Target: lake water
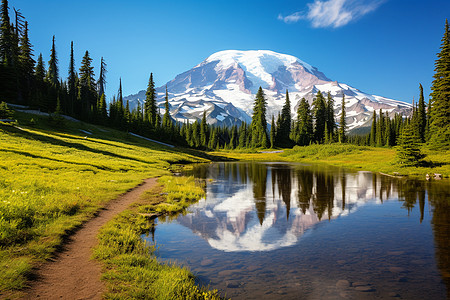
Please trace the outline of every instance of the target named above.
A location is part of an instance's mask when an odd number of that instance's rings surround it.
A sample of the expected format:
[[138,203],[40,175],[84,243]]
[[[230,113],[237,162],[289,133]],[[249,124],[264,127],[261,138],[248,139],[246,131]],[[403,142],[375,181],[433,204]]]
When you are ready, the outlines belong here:
[[158,244],[157,254],[163,261],[174,261],[189,267],[202,284],[206,284],[233,299],[445,299],[450,297],[450,189],[449,183],[399,179],[368,172],[352,172],[337,168],[280,163],[216,163],[196,166],[191,174],[206,183],[206,197],[173,220],[159,218],[153,232],[143,237],[149,242]]

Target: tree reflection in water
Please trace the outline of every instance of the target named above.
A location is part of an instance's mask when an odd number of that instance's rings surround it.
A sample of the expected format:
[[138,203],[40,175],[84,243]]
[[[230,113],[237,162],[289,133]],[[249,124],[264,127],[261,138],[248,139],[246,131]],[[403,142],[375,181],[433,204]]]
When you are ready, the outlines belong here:
[[206,179],[211,178],[212,182],[207,181],[207,200],[197,206],[208,212],[195,211],[189,216],[179,218],[180,223],[198,233],[214,248],[226,251],[270,251],[298,243],[302,235],[312,227],[324,220],[331,221],[339,217],[351,214],[370,202],[384,203],[389,200],[398,200],[408,216],[412,216],[413,209],[418,209],[417,222],[421,224],[426,216],[424,211],[427,204],[432,209],[431,220],[435,246],[436,262],[447,288],[448,299],[450,298],[450,188],[447,182],[428,182],[410,179],[400,179],[368,172],[349,172],[342,169],[279,163],[218,163],[194,168],[194,176]]

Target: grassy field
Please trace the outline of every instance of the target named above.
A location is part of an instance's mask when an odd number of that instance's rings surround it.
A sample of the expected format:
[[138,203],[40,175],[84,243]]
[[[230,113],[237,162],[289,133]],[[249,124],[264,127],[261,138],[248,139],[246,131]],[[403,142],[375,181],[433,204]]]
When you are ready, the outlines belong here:
[[90,217],[107,202],[140,183],[146,178],[170,174],[169,170],[178,163],[203,162],[204,159],[155,144],[123,132],[79,122],[53,122],[46,117],[17,113],[14,117],[20,121],[17,128],[7,125],[0,125],[0,271],[0,295],[6,291],[17,290],[26,286],[28,277],[33,267],[48,259],[62,241],[64,236]]
[[107,299],[193,299],[221,299],[217,292],[196,285],[194,278],[188,269],[178,267],[172,264],[160,264],[152,253],[156,250],[154,245],[148,245],[141,239],[141,235],[149,233],[154,224],[149,217],[164,212],[174,215],[181,212],[194,202],[204,196],[204,191],[200,183],[194,181],[192,177],[180,177],[164,176],[159,181],[160,185],[145,193],[141,199],[130,209],[122,213],[104,227],[99,236],[100,242],[95,251],[94,256],[105,264],[107,269],[103,276],[107,283],[108,291],[105,295]]
[[[172,292],[180,298],[190,295],[206,298],[216,298],[217,294],[196,287],[192,275],[185,269],[159,265],[149,249],[140,239],[140,234],[151,226],[145,216],[164,213],[175,214],[200,197],[202,193],[194,183],[181,183],[170,177],[164,177],[181,164],[203,162],[210,158],[226,160],[293,161],[309,163],[324,163],[356,169],[392,174],[396,172],[401,174],[422,176],[427,173],[440,173],[447,177],[450,175],[450,151],[440,152],[423,149],[427,156],[428,167],[404,168],[395,164],[395,149],[362,147],[351,145],[314,145],[286,150],[282,153],[259,153],[255,151],[224,151],[205,153],[188,150],[182,152],[132,136],[124,132],[80,122],[57,121],[44,117],[17,112],[15,117],[19,122],[16,127],[0,124],[0,271],[0,294],[25,288],[32,269],[50,257],[68,233],[90,217],[107,202],[140,183],[144,178],[164,176],[160,180],[166,189],[167,197],[160,197],[153,191],[135,207],[120,215],[101,232],[103,242],[96,251],[97,258],[102,259],[109,268],[104,277],[110,282],[109,298],[136,298],[151,286],[161,286],[159,279],[141,282],[133,289],[127,282],[135,280],[130,275],[139,274],[153,278],[158,274],[173,286],[161,287],[161,292],[153,297],[164,299]],[[125,251],[108,242],[112,233],[134,246]]]
[[393,148],[383,148],[367,147],[345,144],[332,144],[330,145],[312,145],[304,147],[297,146],[292,149],[284,149],[282,153],[261,153],[236,151],[222,152],[210,152],[211,155],[220,155],[227,158],[236,160],[259,161],[286,161],[310,163],[323,163],[332,165],[345,167],[350,169],[363,170],[383,173],[393,175],[397,173],[402,175],[417,176],[425,178],[426,174],[438,173],[447,178],[450,176],[450,151],[434,151],[429,149],[425,146],[422,147],[422,152],[426,154],[425,162],[425,166],[421,167],[404,167],[398,164],[396,160],[396,150]]

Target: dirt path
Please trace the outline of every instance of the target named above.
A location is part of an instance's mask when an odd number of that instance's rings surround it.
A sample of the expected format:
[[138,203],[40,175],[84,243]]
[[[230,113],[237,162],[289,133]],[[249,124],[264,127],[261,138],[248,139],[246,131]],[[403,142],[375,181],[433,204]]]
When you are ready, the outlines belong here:
[[116,215],[127,208],[131,204],[136,201],[143,192],[153,187],[156,183],[156,179],[147,179],[140,185],[112,201],[95,217],[87,222],[73,235],[69,239],[63,250],[50,262],[45,264],[38,272],[36,281],[33,282],[31,287],[24,299],[68,299],[72,300],[81,299],[100,299],[105,289],[104,283],[100,280],[101,272],[101,265],[96,261],[90,259],[92,254],[92,248],[98,243],[97,236],[99,229]]

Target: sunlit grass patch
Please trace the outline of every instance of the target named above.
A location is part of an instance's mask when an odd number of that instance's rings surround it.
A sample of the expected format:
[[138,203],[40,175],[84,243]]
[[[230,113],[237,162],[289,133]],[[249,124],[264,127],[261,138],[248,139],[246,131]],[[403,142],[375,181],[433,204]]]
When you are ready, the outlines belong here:
[[[192,177],[179,177],[165,176],[158,181],[162,184],[145,193],[133,208],[122,213],[113,220],[103,227],[99,236],[100,242],[95,250],[94,257],[100,260],[105,264],[106,268],[102,278],[107,282],[108,291],[105,297],[109,299],[221,299],[217,291],[210,291],[206,288],[197,286],[193,274],[186,268],[170,263],[160,263],[153,254],[155,249],[153,245],[147,245],[140,235],[149,232],[153,224],[143,212],[156,212],[173,214],[182,211],[191,203],[197,200],[204,195],[203,189],[198,185]],[[173,193],[175,197],[170,196]],[[172,208],[166,211],[168,207]]]
[[[120,194],[141,183],[143,179],[168,174],[171,167],[170,161],[200,162],[206,160],[131,136],[124,132],[80,122],[65,121],[64,126],[56,128],[44,117],[17,113],[18,128],[0,125],[0,266],[12,261],[19,261],[23,263],[7,265],[9,273],[1,275],[0,293],[6,290],[17,290],[22,288],[32,267],[50,257],[51,253],[61,244],[63,236],[89,218],[101,207]],[[36,121],[32,125],[29,121],[31,117]],[[88,135],[80,130],[88,131],[93,134]]]

